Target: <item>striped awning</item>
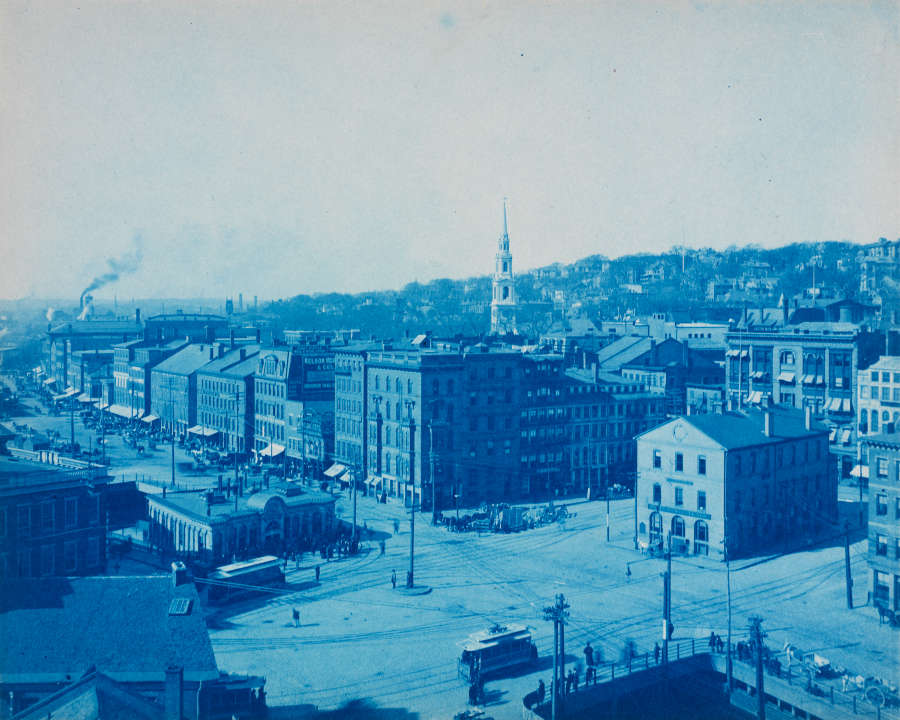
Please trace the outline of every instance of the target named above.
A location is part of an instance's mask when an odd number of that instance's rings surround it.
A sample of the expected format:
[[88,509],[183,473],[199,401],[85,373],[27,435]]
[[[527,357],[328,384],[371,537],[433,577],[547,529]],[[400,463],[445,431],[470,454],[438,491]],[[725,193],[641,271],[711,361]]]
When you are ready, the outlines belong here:
[[853,467],[849,474],[853,477],[859,477],[868,479],[869,475],[869,470],[868,466],[859,464]]
[[142,422],[148,423],[152,423],[157,421],[160,419],[159,416],[151,413],[141,418]]
[[270,458],[280,456],[284,451],[286,447],[275,443],[271,443],[258,452],[257,450],[257,456],[261,458]]
[[336,478],[342,475],[346,472],[348,468],[344,465],[339,463],[333,463],[329,468],[324,471],[324,473],[327,477]]
[[196,425],[188,429],[188,434],[191,434],[206,438],[210,437],[218,433],[218,430],[200,425]]
[[138,411],[126,406],[118,404],[111,404],[108,408],[109,412],[117,416],[130,419],[138,416]]
[[795,373],[791,372],[783,371],[778,376],[778,381],[784,383],[795,383],[796,378]]

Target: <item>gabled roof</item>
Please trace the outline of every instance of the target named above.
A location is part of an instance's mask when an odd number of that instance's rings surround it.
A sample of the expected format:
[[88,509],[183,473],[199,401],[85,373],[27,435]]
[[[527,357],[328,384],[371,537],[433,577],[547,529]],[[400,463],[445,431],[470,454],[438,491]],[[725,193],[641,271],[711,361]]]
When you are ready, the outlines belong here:
[[[827,434],[829,428],[817,421],[812,421],[811,430],[805,428],[805,416],[803,411],[780,408],[773,408],[767,411],[751,409],[740,412],[729,412],[722,414],[707,414],[683,416],[647,432],[654,431],[677,422],[683,422],[692,426],[727,450],[731,450],[781,442],[786,440]],[[765,422],[764,418],[765,412],[772,412],[774,427],[772,436],[765,435],[764,430]]]
[[13,720],[45,720],[49,718],[56,720],[162,720],[165,716],[165,708],[103,674],[92,670],[57,692],[30,706],[13,716]]
[[189,375],[210,362],[209,357],[210,344],[191,344],[156,365],[152,372],[162,372],[179,375]]
[[617,370],[627,363],[650,349],[651,341],[649,337],[631,335],[619,338],[598,351],[597,358],[599,367],[605,370]]
[[[111,576],[6,580],[0,590],[0,635],[3,639],[3,650],[0,654],[0,682],[55,682],[80,675],[91,666],[115,679],[135,680],[141,677],[154,681],[164,680],[166,667],[183,667],[186,681],[218,678],[218,670],[196,589],[192,583],[175,586],[170,575],[155,576]],[[187,614],[170,614],[170,604],[177,597],[193,601]]]

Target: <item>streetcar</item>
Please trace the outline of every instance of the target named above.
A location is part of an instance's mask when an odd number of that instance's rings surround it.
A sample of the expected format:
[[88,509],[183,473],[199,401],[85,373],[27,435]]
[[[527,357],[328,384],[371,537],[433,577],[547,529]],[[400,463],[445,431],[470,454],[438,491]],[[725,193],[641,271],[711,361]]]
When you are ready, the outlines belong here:
[[285,583],[281,560],[275,556],[267,555],[218,567],[208,577],[208,597],[210,603],[224,603],[264,592],[266,587],[283,587]]
[[538,655],[537,648],[527,627],[522,625],[503,625],[495,624],[489,629],[472,634],[463,644],[463,650],[458,663],[458,674],[469,682],[515,667],[536,662]]

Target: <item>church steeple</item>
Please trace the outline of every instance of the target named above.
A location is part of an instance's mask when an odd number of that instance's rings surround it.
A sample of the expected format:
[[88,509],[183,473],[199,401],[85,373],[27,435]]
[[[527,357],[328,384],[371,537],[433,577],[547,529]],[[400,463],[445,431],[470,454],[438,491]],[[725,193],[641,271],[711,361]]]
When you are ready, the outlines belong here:
[[507,199],[504,197],[503,210],[503,233],[498,241],[498,249],[495,259],[492,287],[491,318],[491,334],[503,334],[515,332],[516,318],[516,304],[514,278],[512,270],[512,258],[509,246],[508,223],[508,210]]

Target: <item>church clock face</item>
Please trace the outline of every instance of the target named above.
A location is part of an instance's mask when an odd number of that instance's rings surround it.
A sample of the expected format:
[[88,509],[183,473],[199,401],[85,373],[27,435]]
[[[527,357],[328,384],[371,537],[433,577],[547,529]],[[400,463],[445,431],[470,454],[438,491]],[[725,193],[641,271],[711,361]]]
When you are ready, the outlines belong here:
[[673,436],[676,441],[681,442],[686,438],[687,434],[687,430],[683,423],[676,423],[673,429]]

